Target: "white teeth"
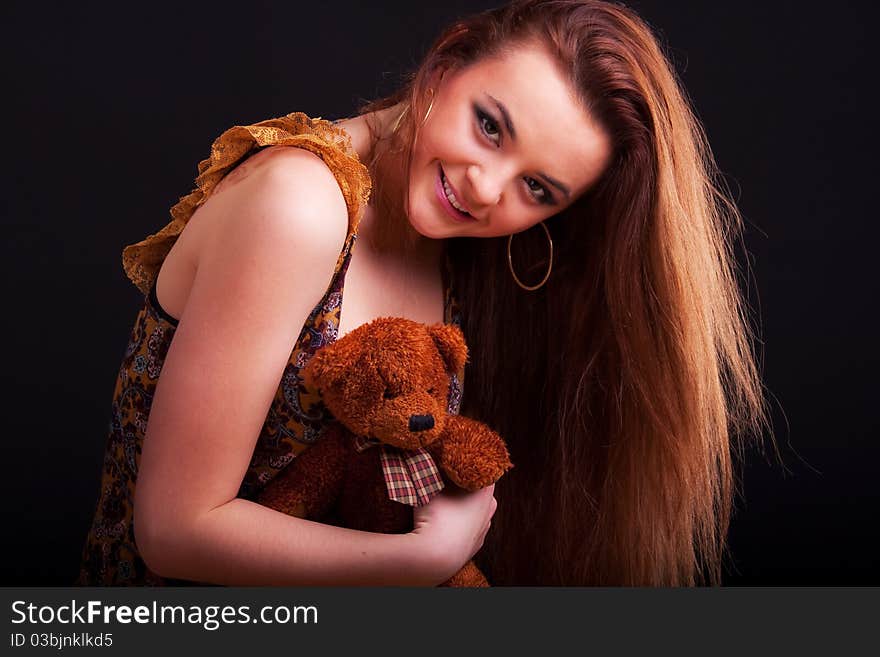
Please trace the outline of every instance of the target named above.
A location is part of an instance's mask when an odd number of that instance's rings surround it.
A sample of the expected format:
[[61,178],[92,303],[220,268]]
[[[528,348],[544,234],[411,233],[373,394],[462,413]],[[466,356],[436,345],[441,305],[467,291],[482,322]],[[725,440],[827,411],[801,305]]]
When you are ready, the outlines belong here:
[[463,213],[468,214],[467,210],[464,209],[459,203],[454,195],[451,188],[446,180],[444,175],[443,184],[444,189],[447,198],[452,206],[456,209]]

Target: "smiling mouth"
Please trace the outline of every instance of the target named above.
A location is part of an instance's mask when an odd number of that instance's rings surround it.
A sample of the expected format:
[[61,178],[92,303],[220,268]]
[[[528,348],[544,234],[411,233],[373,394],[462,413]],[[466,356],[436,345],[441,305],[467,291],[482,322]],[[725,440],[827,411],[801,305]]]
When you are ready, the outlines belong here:
[[441,166],[438,164],[440,185],[438,190],[441,200],[445,201],[445,205],[450,213],[457,218],[465,220],[475,221],[476,220],[464,207],[458,199]]

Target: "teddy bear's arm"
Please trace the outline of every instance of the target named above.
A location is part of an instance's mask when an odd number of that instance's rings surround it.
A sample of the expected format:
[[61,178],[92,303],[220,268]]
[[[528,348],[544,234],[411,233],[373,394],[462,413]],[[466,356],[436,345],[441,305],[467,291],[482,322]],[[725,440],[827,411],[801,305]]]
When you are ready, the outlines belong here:
[[269,483],[257,499],[259,503],[296,517],[318,519],[325,515],[339,495],[344,475],[345,462],[344,429],[336,425],[330,425],[319,440],[297,457]]
[[444,431],[441,437],[430,449],[439,466],[456,485],[469,490],[477,490],[495,482],[512,466],[507,449],[501,437],[484,424],[468,418],[454,415],[447,417]]
[[472,560],[466,563],[461,569],[448,580],[440,585],[442,587],[488,587],[491,586],[485,576]]

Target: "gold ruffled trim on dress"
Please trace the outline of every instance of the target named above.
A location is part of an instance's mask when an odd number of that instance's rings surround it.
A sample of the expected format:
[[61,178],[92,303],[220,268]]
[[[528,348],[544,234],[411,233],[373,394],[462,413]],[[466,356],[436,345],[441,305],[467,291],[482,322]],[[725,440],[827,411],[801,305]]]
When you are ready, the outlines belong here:
[[349,219],[349,234],[356,231],[363,209],[370,198],[371,180],[367,169],[360,161],[352,146],[350,137],[344,130],[321,118],[311,118],[302,113],[292,113],[286,116],[246,126],[236,126],[223,133],[212,145],[210,157],[199,163],[195,189],[176,204],[171,210],[173,220],[158,232],[137,243],[125,247],[122,256],[124,270],[129,279],[146,295],[149,291],[165,258],[195,210],[205,201],[222,178],[241,161],[260,148],[277,145],[303,148],[319,156],[332,171],[342,191],[347,207]]

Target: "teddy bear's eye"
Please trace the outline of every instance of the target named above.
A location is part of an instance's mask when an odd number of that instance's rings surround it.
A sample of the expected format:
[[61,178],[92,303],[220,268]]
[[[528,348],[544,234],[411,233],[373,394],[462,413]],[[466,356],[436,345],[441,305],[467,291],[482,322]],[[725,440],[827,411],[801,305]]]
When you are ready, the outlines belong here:
[[432,387],[427,390],[427,392],[430,396],[431,395],[435,394],[436,390],[434,387]]
[[392,393],[390,389],[386,388],[383,393],[383,398],[386,399],[392,399],[396,397],[396,395]]

